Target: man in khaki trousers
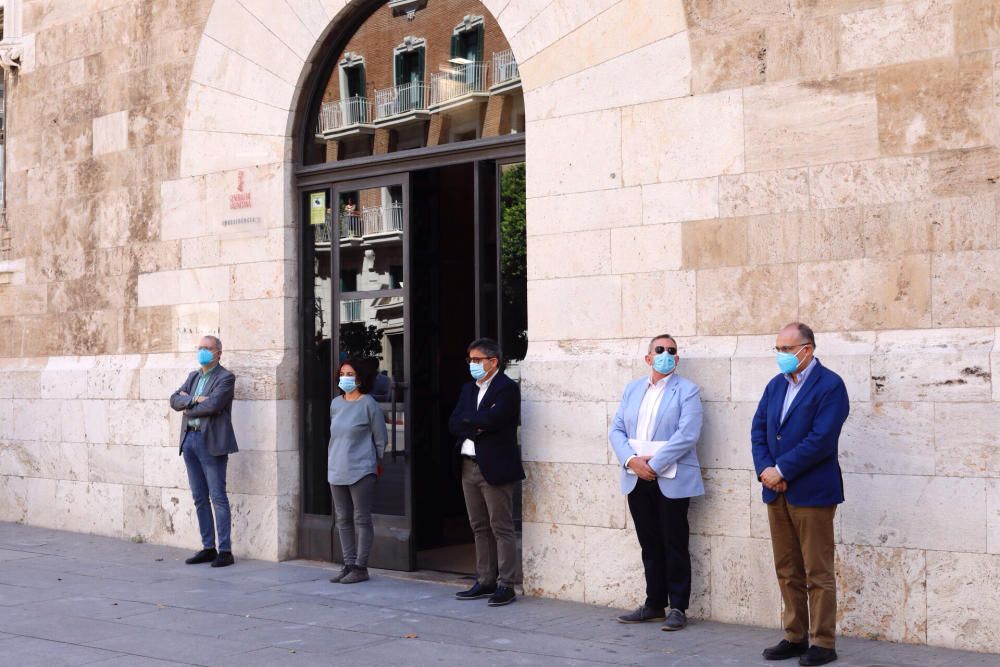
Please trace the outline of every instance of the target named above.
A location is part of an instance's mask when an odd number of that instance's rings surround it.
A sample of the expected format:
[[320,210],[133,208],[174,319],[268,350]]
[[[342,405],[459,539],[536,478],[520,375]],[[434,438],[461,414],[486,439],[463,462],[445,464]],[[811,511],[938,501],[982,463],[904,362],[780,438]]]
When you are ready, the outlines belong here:
[[768,383],[753,419],[751,437],[754,463],[768,513],[776,573],[784,605],[783,620],[785,636],[778,644],[762,651],[765,659],[778,661],[798,656],[800,666],[824,665],[837,659],[835,644],[837,607],[834,562],[835,548],[833,523],[837,505],[845,500],[838,456],[839,435],[849,412],[849,400],[843,380],[815,359],[816,340],[810,326],[792,322],[778,333],[775,349],[779,373]]

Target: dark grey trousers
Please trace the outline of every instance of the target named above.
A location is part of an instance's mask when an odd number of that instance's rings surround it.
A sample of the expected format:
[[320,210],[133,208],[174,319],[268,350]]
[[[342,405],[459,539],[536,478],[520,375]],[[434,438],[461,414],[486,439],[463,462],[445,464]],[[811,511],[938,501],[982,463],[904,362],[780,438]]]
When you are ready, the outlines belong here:
[[474,534],[478,582],[485,587],[499,584],[509,586],[518,583],[517,543],[513,517],[513,498],[514,484],[492,485],[485,481],[476,462],[465,459],[462,465],[462,486],[471,527]]
[[335,519],[341,544],[344,564],[366,568],[374,536],[374,532],[371,513],[377,477],[371,473],[351,485],[330,485],[335,511]]

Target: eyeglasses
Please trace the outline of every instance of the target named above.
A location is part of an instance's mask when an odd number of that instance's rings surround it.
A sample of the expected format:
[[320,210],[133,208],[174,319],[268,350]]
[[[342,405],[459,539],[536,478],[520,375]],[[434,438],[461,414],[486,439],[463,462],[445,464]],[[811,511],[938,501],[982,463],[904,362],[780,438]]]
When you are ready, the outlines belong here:
[[671,355],[677,355],[677,347],[673,347],[655,346],[654,351],[657,355],[661,354],[665,351]]
[[495,359],[498,357],[467,357],[465,362],[469,363],[480,364],[487,360],[491,359]]
[[790,346],[777,346],[773,348],[775,352],[787,353],[791,352],[797,348],[800,348],[806,345],[810,345],[811,343],[806,342]]

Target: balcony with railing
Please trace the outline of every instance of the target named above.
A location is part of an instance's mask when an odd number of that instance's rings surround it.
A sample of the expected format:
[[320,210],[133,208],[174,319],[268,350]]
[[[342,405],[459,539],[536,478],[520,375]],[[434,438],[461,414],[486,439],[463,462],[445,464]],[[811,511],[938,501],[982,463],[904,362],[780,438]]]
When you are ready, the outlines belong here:
[[459,105],[475,99],[488,97],[487,79],[489,74],[490,64],[485,62],[453,62],[443,68],[443,71],[431,75],[431,102],[430,107],[432,111]]
[[520,85],[520,77],[518,65],[515,59],[512,51],[510,49],[500,52],[494,52],[491,62],[492,66],[491,76],[492,76],[490,91],[495,93],[515,88]]
[[317,136],[326,140],[357,133],[369,133],[373,132],[371,105],[367,98],[357,96],[349,98],[331,101],[323,103],[319,115],[317,129]]
[[399,202],[393,202],[389,206],[381,207],[366,207],[362,210],[361,217],[363,235],[367,240],[371,237],[395,236],[403,232],[403,205]]
[[405,122],[411,120],[426,120],[430,115],[427,109],[431,94],[431,86],[427,85],[422,82],[416,82],[407,84],[398,85],[394,87],[375,91],[375,122],[379,124],[391,124]]

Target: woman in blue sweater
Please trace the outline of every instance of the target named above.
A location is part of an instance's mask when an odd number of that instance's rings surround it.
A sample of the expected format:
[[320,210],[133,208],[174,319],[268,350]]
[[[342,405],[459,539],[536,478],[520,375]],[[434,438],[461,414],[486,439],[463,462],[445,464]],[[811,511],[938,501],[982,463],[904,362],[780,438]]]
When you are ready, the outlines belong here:
[[331,404],[331,434],[328,452],[328,475],[335,511],[335,518],[342,548],[344,567],[330,582],[349,584],[368,580],[367,563],[374,535],[371,513],[378,470],[387,441],[387,434],[384,413],[373,398],[368,395],[370,387],[366,364],[358,359],[341,362],[337,372],[340,395],[334,398]]

